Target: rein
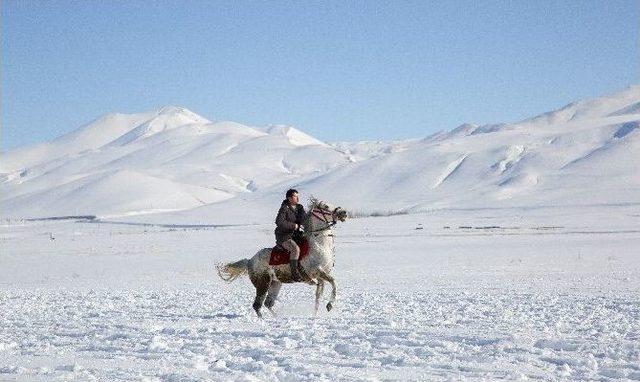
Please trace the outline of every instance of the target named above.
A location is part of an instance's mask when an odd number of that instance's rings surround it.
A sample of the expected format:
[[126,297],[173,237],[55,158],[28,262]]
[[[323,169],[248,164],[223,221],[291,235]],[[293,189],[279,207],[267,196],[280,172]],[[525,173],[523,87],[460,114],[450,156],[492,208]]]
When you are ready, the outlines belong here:
[[[314,207],[311,212],[311,216],[312,215],[327,224],[323,227],[318,229],[306,231],[311,234],[329,230],[337,223],[334,212],[331,212],[318,207]],[[330,221],[327,217],[331,217],[331,221]]]

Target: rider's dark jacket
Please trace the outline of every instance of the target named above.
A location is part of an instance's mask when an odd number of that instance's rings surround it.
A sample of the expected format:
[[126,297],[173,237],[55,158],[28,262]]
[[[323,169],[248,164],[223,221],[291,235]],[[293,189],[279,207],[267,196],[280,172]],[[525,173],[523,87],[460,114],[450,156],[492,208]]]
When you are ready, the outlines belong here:
[[292,238],[294,233],[296,224],[302,225],[304,220],[305,214],[304,208],[300,203],[292,207],[286,198],[282,203],[278,212],[275,222],[277,226],[275,230],[276,239],[276,243],[280,244]]

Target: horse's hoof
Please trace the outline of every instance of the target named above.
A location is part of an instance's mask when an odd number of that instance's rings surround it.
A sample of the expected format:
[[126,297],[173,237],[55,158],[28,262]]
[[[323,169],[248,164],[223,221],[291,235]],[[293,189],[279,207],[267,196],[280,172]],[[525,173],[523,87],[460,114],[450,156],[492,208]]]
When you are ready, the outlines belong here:
[[328,303],[327,303],[326,307],[327,311],[331,311],[333,307],[332,303],[330,302]]
[[271,310],[275,303],[275,300],[269,297],[267,297],[265,301],[265,306],[270,310]]

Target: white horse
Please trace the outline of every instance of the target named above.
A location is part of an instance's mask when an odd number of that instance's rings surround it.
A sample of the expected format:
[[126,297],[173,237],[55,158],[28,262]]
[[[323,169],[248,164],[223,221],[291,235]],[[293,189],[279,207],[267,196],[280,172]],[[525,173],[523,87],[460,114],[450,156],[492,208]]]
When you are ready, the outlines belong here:
[[[323,293],[325,280],[332,285],[332,296],[326,306],[327,311],[331,310],[336,298],[336,281],[330,274],[334,265],[335,257],[334,236],[332,228],[338,221],[344,222],[347,217],[347,212],[339,207],[334,207],[312,197],[303,225],[305,236],[309,243],[309,254],[300,260],[300,265],[304,271],[302,274],[305,282],[316,286],[315,314],[318,310],[320,299]],[[293,283],[289,264],[275,265],[269,265],[272,248],[263,248],[250,259],[244,259],[231,263],[217,265],[218,274],[224,280],[230,282],[247,272],[256,290],[256,295],[253,306],[258,316],[262,317],[261,310],[263,303],[271,312],[283,283]]]

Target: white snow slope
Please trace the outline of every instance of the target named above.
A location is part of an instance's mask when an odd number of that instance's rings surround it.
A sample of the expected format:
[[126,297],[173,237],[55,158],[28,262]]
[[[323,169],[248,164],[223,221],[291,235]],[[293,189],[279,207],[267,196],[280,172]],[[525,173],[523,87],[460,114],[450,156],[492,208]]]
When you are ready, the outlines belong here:
[[[229,208],[253,210],[277,201],[286,189],[294,185],[306,194],[330,197],[332,201],[364,215],[426,211],[445,208],[491,208],[578,205],[615,205],[640,203],[640,86],[634,86],[617,94],[571,104],[559,110],[516,123],[481,126],[466,124],[447,133],[440,133],[427,138],[395,142],[366,142],[326,144],[291,127],[276,126],[260,129],[229,122],[211,122],[183,108],[167,107],[156,112],[130,115],[110,114],[51,142],[8,152],[0,158],[1,216],[38,217],[69,215],[94,215],[105,217],[172,211],[186,211],[167,215],[167,221],[203,219],[220,223],[216,217]],[[162,214],[151,219],[162,219]]]
[[97,215],[102,216],[140,214],[171,210],[182,210],[221,201],[277,183],[291,180],[310,173],[318,173],[348,162],[347,156],[291,127],[275,126],[265,131],[231,122],[210,122],[183,108],[167,107],[156,112],[128,115],[108,115],[54,141],[2,154],[0,167],[2,215],[35,217],[69,215]]

